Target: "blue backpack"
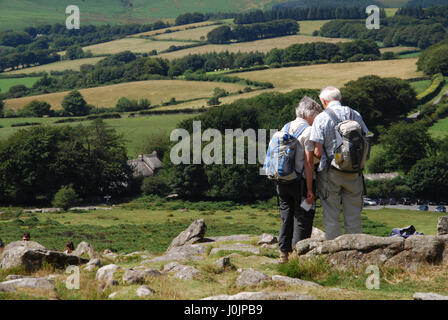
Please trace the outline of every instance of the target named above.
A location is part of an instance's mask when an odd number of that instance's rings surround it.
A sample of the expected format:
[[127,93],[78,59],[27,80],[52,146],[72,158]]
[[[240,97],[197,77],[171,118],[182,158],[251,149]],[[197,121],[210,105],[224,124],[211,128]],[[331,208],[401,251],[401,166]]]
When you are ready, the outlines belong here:
[[293,134],[289,134],[290,122],[284,128],[284,130],[275,133],[270,142],[269,145],[265,161],[263,168],[269,179],[279,182],[284,182],[288,183],[301,178],[301,173],[303,168],[295,168],[295,157],[297,148],[299,144],[298,138],[309,125],[305,124],[298,128]]

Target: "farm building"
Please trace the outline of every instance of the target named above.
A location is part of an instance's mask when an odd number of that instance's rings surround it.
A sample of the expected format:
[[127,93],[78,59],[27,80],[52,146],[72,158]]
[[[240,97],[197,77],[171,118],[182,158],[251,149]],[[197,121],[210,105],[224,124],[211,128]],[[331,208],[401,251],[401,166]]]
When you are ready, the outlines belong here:
[[155,150],[152,154],[140,154],[137,159],[133,160],[129,160],[128,163],[134,170],[134,176],[136,177],[141,176],[146,177],[155,175],[158,170],[162,167],[162,163],[158,157]]

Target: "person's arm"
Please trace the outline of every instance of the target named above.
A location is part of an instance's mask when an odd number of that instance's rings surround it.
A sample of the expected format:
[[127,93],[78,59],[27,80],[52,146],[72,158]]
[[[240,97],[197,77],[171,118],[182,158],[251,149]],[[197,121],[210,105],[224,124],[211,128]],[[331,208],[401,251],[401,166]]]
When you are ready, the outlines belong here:
[[315,200],[315,196],[313,192],[313,185],[314,163],[314,152],[312,151],[305,151],[305,159],[304,163],[306,180],[307,190],[307,202],[308,204],[312,204]]
[[314,152],[314,156],[319,159],[321,159],[322,155],[322,151],[323,145],[321,143],[315,142]]

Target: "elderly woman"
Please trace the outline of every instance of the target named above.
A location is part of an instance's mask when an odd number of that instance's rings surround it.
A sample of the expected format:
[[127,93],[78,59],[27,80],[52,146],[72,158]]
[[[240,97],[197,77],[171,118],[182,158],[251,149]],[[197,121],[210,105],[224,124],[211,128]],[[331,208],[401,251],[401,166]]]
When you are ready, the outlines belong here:
[[285,264],[288,260],[289,253],[293,251],[296,243],[311,236],[314,217],[314,208],[307,211],[301,207],[302,197],[306,199],[306,203],[310,206],[314,203],[315,197],[313,190],[314,166],[314,143],[310,141],[311,127],[316,116],[323,111],[321,106],[309,97],[305,96],[300,102],[296,110],[296,114],[297,118],[283,127],[282,131],[286,131],[292,135],[300,130],[304,130],[298,137],[299,146],[296,151],[295,168],[296,172],[301,177],[292,183],[285,184],[279,183],[276,188],[278,196],[282,222],[279,238],[279,245],[281,262]]

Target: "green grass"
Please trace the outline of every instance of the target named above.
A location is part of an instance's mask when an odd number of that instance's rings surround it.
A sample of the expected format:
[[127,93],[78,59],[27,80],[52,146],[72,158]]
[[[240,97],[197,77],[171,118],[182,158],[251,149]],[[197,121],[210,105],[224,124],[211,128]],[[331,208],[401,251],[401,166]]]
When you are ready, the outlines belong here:
[[430,136],[441,138],[448,136],[448,117],[443,119],[442,119],[437,122],[431,127],[429,129],[429,133],[432,135]]
[[416,81],[410,83],[412,88],[413,87],[416,91],[418,95],[419,94],[423,92],[430,86],[432,81],[429,78],[428,80],[424,80]]
[[120,0],[16,0],[10,1],[2,2],[2,18],[0,22],[0,30],[5,29],[21,29],[27,26],[43,24],[65,23],[66,17],[65,10],[68,5],[76,5],[80,7],[81,29],[83,24],[93,24],[97,25],[104,24],[148,23],[160,19],[172,19],[182,13],[189,12],[213,12],[217,11],[226,12],[242,11],[248,9],[263,9],[264,5],[271,1],[265,0],[260,0],[245,2],[234,0],[223,1],[221,0],[212,0],[200,2],[192,0],[185,0],[174,2],[170,0],[132,0],[133,7],[128,7]]
[[[126,114],[120,119],[109,119],[105,120],[106,124],[115,129],[124,136],[129,158],[134,158],[143,151],[148,137],[152,134],[161,132],[165,132],[168,134],[174,129],[179,122],[194,115],[182,114],[173,114],[171,115],[157,115],[144,117],[128,118],[124,118]],[[36,122],[51,125],[68,125],[66,124],[52,124],[57,120],[62,118],[0,118],[0,140],[5,139],[17,131],[27,127],[11,127],[12,124],[24,122]],[[78,125],[79,123],[83,125],[88,125],[90,121],[82,122],[67,124],[69,125]]]
[[[155,197],[143,197],[108,211],[102,210],[83,212],[49,213],[23,213],[22,208],[0,208],[0,234],[7,243],[18,240],[25,231],[31,232],[32,239],[41,243],[48,248],[62,250],[69,239],[77,244],[81,241],[88,241],[101,251],[107,248],[122,252],[131,252],[145,249],[155,253],[161,253],[168,247],[172,239],[197,219],[204,219],[208,227],[206,236],[216,236],[238,234],[248,234],[259,235],[263,233],[278,234],[281,224],[281,220],[274,201],[266,202],[261,202],[257,205],[239,205],[228,202],[186,202],[179,200],[166,200]],[[389,234],[391,230],[382,223],[380,219],[374,220],[363,214],[363,232],[371,234],[384,236]],[[314,223],[316,227],[322,228],[322,209],[318,207]],[[275,256],[274,252],[264,252],[264,255]]]
[[16,78],[4,79],[0,79],[0,92],[4,93],[8,91],[10,87],[17,85],[24,85],[29,88],[32,87],[35,82],[41,78],[37,77],[27,77],[25,78]]
[[404,54],[399,55],[400,58],[402,59],[415,58],[419,57],[422,52],[423,51],[418,51],[420,52],[416,52]]

